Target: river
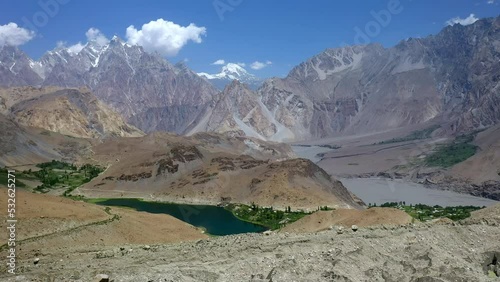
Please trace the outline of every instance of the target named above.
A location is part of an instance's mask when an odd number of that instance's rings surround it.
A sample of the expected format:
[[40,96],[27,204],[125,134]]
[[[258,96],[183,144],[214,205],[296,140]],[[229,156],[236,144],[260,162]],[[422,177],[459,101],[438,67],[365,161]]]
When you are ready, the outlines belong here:
[[496,201],[484,198],[448,191],[436,190],[427,188],[423,185],[402,180],[395,180],[375,178],[355,178],[351,179],[339,179],[347,189],[354,193],[366,203],[375,203],[379,205],[388,202],[397,202],[404,201],[408,204],[419,204],[447,206],[489,206],[500,203]]
[[[403,180],[397,180],[374,178],[348,178],[339,179],[347,189],[355,194],[366,203],[375,203],[379,205],[388,202],[397,202],[404,201],[408,204],[419,204],[447,206],[458,206],[462,205],[481,206],[489,206],[500,203],[500,202],[484,198],[448,191],[436,190],[427,188],[423,185]],[[306,158],[316,163],[322,159],[316,155],[332,151],[332,149],[318,146],[292,146],[292,148],[299,157]]]

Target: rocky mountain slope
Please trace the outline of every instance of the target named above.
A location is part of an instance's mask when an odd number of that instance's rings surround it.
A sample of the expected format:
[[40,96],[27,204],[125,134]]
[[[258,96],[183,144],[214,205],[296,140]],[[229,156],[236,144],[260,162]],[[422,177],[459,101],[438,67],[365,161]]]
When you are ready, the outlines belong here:
[[14,86],[37,85],[41,84],[43,80],[34,69],[36,63],[26,55],[26,54],[15,47],[4,45],[6,46],[0,46],[0,86],[8,86],[6,87]]
[[59,158],[60,154],[51,146],[38,140],[38,136],[30,132],[9,119],[1,113],[0,116],[0,132],[3,132],[0,136],[0,166],[11,165],[15,165],[25,163],[34,163],[49,159]]
[[248,89],[248,86],[236,80],[229,84],[223,92],[215,97],[214,102],[208,107],[204,111],[186,131],[188,135],[197,132],[215,132],[228,134],[234,136],[247,136],[267,140],[280,141],[284,139],[293,137],[293,133],[283,125],[278,123],[268,109],[262,102],[261,97],[256,93]]
[[241,82],[248,85],[251,90],[256,90],[260,87],[263,82],[263,80],[250,73],[241,66],[237,64],[233,63],[228,63],[222,67],[221,72],[216,74],[198,73],[198,75],[207,79],[216,87],[220,90],[224,90],[226,86],[230,84],[232,81],[237,80]]
[[90,139],[84,139],[76,138],[48,131],[44,129],[27,127],[20,125],[11,119],[0,113],[0,143],[0,166],[7,166],[14,167],[26,165],[30,165],[50,161],[55,159],[62,160],[72,163],[77,162],[81,159],[88,159],[91,155],[91,150],[92,144],[97,141]]
[[0,109],[11,118],[18,123],[27,126],[41,128],[51,131],[75,137],[92,138],[117,137],[117,136],[128,137],[136,137],[144,135],[140,130],[124,122],[122,117],[96,98],[88,89],[68,89],[24,87],[20,88],[4,89],[0,90]]
[[151,54],[144,51],[142,47],[127,44],[115,36],[110,42],[104,45],[95,41],[88,42],[82,50],[75,54],[64,48],[58,48],[45,54],[38,62],[29,58],[21,51],[12,47],[3,47],[0,51],[0,71],[2,75],[0,85],[9,86],[30,85],[34,86],[87,87],[103,102],[121,114],[126,120],[130,121],[145,131],[166,130],[173,132],[180,132],[194,120],[204,105],[209,102],[217,91],[209,82],[197,75],[182,64],[174,66],[158,54]]
[[318,205],[349,208],[361,208],[359,204],[340,182],[334,179],[309,160],[293,159],[294,155],[287,145],[263,142],[253,138],[232,138],[220,135],[204,134],[197,134],[189,138],[157,133],[141,138],[128,139],[124,138],[108,140],[93,147],[93,159],[100,163],[107,164],[108,169],[94,180],[76,190],[76,193],[90,197],[130,197],[161,201],[212,204],[227,202],[251,204],[252,202],[262,206],[271,206],[283,208],[291,206],[295,209],[316,209]]
[[[267,121],[254,124],[246,122],[252,132],[263,132],[262,138],[285,141],[321,138],[338,135],[363,134],[431,122],[442,124],[447,133],[465,132],[477,128],[494,125],[500,120],[498,95],[499,91],[500,55],[500,18],[480,20],[469,26],[456,25],[447,27],[437,35],[423,38],[405,40],[390,49],[376,44],[328,49],[292,69],[285,79],[274,78],[267,80],[254,96],[260,103],[243,103],[241,107],[256,107],[258,116],[252,118]],[[228,129],[222,128],[209,128],[220,132]],[[277,132],[288,131],[285,136]],[[232,115],[226,115],[231,121]]]

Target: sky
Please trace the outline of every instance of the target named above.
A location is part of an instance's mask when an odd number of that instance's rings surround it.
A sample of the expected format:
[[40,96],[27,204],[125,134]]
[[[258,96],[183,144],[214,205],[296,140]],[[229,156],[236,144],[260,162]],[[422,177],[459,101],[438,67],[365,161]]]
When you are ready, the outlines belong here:
[[76,52],[90,39],[106,41],[116,35],[131,44],[141,45],[148,51],[157,51],[172,63],[183,61],[196,72],[218,73],[223,63],[238,63],[257,76],[264,78],[275,76],[283,77],[295,66],[326,49],[355,44],[378,43],[390,47],[409,37],[422,37],[437,33],[449,24],[470,24],[480,18],[500,16],[500,0],[351,0],[347,1],[315,0],[302,1],[296,0],[140,0],[3,0],[0,15],[0,45],[16,45],[34,59],[38,59],[45,52],[59,46],[69,47]]

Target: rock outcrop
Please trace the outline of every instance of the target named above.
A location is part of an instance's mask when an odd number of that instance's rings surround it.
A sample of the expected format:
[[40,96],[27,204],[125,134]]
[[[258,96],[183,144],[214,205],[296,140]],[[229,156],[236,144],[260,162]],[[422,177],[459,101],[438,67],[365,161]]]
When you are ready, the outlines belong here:
[[41,89],[26,87],[25,88],[3,89],[0,94],[0,99],[5,102],[4,112],[15,121],[20,124],[26,126],[40,128],[70,136],[86,138],[127,137],[137,137],[145,135],[141,131],[125,122],[122,117],[96,98],[89,90],[83,89],[61,89],[53,88]]

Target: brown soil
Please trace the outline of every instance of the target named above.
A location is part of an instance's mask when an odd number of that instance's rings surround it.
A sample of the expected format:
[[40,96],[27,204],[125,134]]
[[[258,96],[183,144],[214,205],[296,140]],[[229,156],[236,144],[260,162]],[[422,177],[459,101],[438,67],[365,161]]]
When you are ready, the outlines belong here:
[[449,174],[455,178],[467,180],[477,184],[487,181],[493,180],[494,181],[500,181],[500,125],[498,125],[478,134],[474,142],[479,147],[478,152],[474,156],[452,168]]
[[321,211],[305,217],[296,222],[284,227],[281,232],[304,233],[316,232],[328,229],[332,226],[342,226],[350,228],[353,224],[362,227],[384,225],[405,225],[412,222],[411,216],[400,210],[391,208],[373,208],[365,210],[354,210],[342,209],[330,211]]
[[[33,252],[51,252],[60,251],[69,248],[85,249],[91,246],[113,246],[127,244],[145,244],[179,242],[207,238],[200,230],[168,215],[150,214],[127,209],[113,208],[107,213],[104,207],[54,196],[42,195],[17,190],[16,196],[17,224],[17,240],[20,244],[20,256],[33,255]],[[0,188],[0,205],[6,207],[7,192],[6,188]],[[7,232],[2,232],[0,244],[5,244]],[[3,219],[0,223],[0,227],[3,231],[6,227],[5,214]]]

